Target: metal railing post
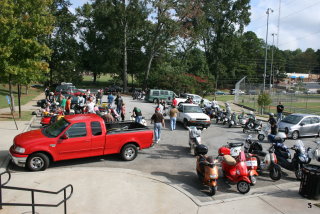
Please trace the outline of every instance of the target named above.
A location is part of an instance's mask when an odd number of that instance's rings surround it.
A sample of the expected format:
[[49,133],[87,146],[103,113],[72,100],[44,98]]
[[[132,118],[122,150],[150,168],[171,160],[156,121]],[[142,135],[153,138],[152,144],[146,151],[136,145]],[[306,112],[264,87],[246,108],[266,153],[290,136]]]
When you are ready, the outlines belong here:
[[34,196],[34,192],[32,189],[31,193],[32,201],[32,214],[35,214],[35,205]]
[[64,213],[67,214],[67,205],[66,202],[67,204],[66,197],[66,189],[64,189]]
[[2,176],[0,176],[0,209],[2,209]]

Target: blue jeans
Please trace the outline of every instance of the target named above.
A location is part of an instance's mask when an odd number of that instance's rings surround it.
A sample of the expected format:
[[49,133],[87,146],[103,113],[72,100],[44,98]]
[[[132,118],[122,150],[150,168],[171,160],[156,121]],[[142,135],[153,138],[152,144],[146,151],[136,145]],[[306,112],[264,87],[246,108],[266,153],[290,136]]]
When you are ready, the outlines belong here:
[[176,117],[172,117],[171,116],[170,121],[171,130],[175,130],[176,128]]
[[141,123],[142,119],[142,116],[136,116],[135,118],[135,122],[140,123]]
[[277,113],[277,120],[279,123],[282,119],[282,111],[281,113]]
[[116,110],[119,115],[121,112],[121,106],[117,106],[117,109]]
[[154,123],[154,131],[155,141],[157,142],[160,138],[161,131],[162,125],[161,123]]
[[268,136],[268,140],[270,143],[274,143],[274,141],[275,135],[269,134]]

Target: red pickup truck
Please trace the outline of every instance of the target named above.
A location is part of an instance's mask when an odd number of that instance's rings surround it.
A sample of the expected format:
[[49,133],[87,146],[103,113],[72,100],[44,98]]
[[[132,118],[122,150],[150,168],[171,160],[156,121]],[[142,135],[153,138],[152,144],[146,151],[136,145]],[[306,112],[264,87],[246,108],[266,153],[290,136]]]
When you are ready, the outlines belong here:
[[10,149],[10,154],[14,163],[19,166],[26,167],[32,171],[37,171],[44,170],[49,166],[50,162],[71,159],[120,153],[122,158],[127,161],[135,160],[138,150],[148,148],[152,145],[153,139],[153,131],[141,124],[133,122],[107,123],[99,116],[94,114],[78,114],[66,116],[55,123],[45,128],[29,131],[18,135],[14,138],[14,142]]

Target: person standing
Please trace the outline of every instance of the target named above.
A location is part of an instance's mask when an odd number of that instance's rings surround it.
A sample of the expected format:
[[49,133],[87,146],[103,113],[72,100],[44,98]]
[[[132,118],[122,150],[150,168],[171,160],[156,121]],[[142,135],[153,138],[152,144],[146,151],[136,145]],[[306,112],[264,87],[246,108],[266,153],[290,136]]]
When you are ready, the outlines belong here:
[[50,92],[50,91],[49,87],[46,87],[45,92],[46,99],[48,100]]
[[141,123],[142,118],[142,114],[141,109],[140,109],[136,107],[134,107],[133,112],[133,117],[135,117],[135,122],[140,123]]
[[71,96],[69,96],[66,102],[65,110],[67,115],[71,114],[70,113],[71,107]]
[[60,96],[62,96],[60,105],[63,111],[65,111],[66,103],[67,99],[62,95]]
[[171,105],[176,107],[177,105],[177,100],[174,96],[173,98],[172,103],[173,104]]
[[277,120],[280,121],[282,120],[284,107],[280,101],[279,104],[277,106]]
[[113,102],[114,97],[113,97],[112,93],[109,92],[107,99],[108,99],[109,107],[111,107]]
[[125,104],[126,103],[122,103],[121,112],[121,116],[123,122],[125,118],[126,109]]
[[171,115],[169,115],[170,117],[170,123],[171,131],[175,130],[176,128],[176,123],[177,115],[179,112],[173,104],[169,114]]
[[154,132],[155,140],[155,144],[158,144],[160,140],[161,134],[161,129],[162,127],[165,128],[164,118],[162,114],[158,111],[161,109],[157,108],[156,108],[154,113],[151,118],[151,124],[153,121],[154,125]]
[[94,113],[95,114],[96,113],[94,108],[95,106],[95,102],[94,104],[93,99],[94,98],[90,97],[87,104],[87,113]]
[[116,100],[115,98],[115,102],[117,109],[116,110],[119,115],[121,113],[121,109],[123,101],[120,95],[117,95]]

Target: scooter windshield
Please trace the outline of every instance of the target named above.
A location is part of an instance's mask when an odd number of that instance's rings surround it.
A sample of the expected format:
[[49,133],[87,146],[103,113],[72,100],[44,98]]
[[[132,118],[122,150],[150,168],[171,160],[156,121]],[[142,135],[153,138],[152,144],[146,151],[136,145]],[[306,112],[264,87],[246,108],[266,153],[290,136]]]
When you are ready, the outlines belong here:
[[306,150],[304,144],[301,140],[297,140],[295,143],[296,148],[297,147],[301,154],[305,154]]

